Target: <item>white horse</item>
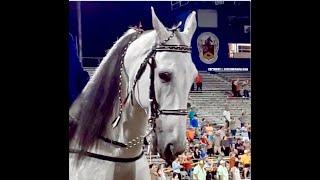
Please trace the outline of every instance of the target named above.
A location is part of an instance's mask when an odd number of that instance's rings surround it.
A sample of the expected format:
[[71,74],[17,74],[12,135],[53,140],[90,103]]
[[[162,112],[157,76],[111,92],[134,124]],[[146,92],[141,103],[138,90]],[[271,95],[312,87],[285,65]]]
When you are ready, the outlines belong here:
[[[186,112],[189,90],[197,74],[196,68],[192,61],[190,44],[197,25],[194,11],[186,19],[184,31],[182,32],[176,27],[169,29],[165,28],[159,20],[151,6],[152,16],[152,22],[154,30],[143,32],[139,29],[130,29],[116,42],[103,60],[86,86],[69,110],[69,152],[69,179],[77,180],[150,180],[151,178],[147,160],[142,151],[143,139],[154,130],[156,137],[155,146],[161,155],[167,162],[171,162],[186,149],[185,139],[186,135]],[[148,122],[151,127],[148,131]]]

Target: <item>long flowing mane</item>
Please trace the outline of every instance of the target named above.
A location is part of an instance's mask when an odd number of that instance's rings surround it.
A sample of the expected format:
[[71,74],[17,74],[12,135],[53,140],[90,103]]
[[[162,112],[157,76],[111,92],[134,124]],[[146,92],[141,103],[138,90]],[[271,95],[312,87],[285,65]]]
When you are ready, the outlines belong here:
[[77,161],[81,160],[84,152],[91,148],[95,145],[97,138],[106,128],[107,123],[111,120],[114,107],[118,101],[118,89],[120,70],[120,59],[124,48],[133,37],[135,30],[129,29],[113,46],[108,53],[106,57],[104,57],[101,63],[84,89],[69,110],[69,143],[72,139],[76,139],[75,145],[79,148],[80,152]]

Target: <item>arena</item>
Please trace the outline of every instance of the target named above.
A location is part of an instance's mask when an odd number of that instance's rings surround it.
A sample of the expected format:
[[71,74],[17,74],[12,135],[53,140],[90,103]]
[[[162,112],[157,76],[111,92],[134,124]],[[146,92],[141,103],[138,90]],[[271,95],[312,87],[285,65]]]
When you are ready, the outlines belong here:
[[[251,179],[251,156],[251,86],[250,63],[251,56],[250,33],[250,1],[226,1],[196,2],[190,1],[142,2],[104,2],[69,2],[70,31],[69,36],[69,99],[70,109],[69,113],[70,179],[139,179],[165,179],[230,180]],[[149,45],[153,36],[157,46]],[[74,162],[79,162],[79,166],[73,166]],[[154,36],[149,30],[155,29]]]

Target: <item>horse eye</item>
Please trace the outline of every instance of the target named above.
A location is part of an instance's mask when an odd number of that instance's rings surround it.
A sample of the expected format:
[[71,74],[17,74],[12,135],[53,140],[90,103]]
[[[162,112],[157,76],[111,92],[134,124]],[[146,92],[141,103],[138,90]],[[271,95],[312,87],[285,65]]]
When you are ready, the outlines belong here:
[[171,79],[171,73],[167,72],[160,72],[159,75],[160,79],[165,82],[169,82]]

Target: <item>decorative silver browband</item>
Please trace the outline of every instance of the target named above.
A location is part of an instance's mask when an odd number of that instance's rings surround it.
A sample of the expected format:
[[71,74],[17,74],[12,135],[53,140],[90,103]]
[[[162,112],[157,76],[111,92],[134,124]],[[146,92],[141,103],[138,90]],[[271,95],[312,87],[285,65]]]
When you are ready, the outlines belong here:
[[155,50],[159,52],[164,51],[175,52],[190,53],[192,52],[192,48],[191,46],[183,45],[159,45],[157,46],[156,46]]

